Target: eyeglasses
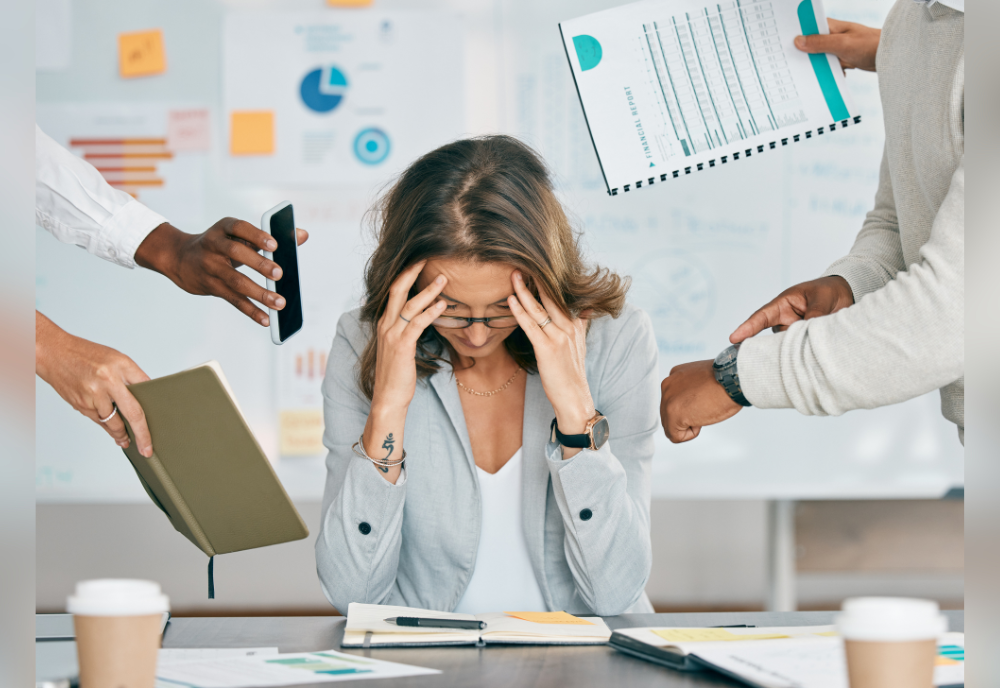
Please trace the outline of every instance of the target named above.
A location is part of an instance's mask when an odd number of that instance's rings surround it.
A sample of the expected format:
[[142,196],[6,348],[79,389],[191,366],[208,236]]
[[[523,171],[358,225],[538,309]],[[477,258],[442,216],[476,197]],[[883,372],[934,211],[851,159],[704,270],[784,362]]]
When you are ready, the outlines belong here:
[[435,326],[447,329],[464,329],[470,327],[476,322],[483,323],[487,328],[494,329],[509,329],[517,326],[517,322],[515,316],[503,316],[495,317],[475,318],[456,316],[441,316],[431,323]]

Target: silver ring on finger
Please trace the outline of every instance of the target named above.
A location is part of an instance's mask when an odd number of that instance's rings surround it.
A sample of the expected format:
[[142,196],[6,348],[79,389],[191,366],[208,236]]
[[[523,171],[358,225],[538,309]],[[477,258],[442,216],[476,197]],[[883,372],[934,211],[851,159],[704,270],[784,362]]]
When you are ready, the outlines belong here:
[[411,321],[400,314],[399,316],[404,322],[408,323],[412,322]]
[[551,317],[547,317],[543,322],[537,324],[540,329],[545,329],[543,328],[552,322]]
[[101,424],[109,422],[117,413],[118,409],[117,404],[113,402],[113,410],[106,418],[100,419]]

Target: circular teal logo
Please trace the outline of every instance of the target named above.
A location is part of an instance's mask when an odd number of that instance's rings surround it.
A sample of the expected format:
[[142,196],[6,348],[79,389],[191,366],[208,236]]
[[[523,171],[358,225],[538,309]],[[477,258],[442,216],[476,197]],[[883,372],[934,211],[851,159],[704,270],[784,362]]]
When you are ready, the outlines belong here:
[[363,163],[373,165],[383,162],[389,155],[391,146],[389,138],[385,132],[377,128],[368,128],[361,131],[354,140],[354,151],[357,158]]

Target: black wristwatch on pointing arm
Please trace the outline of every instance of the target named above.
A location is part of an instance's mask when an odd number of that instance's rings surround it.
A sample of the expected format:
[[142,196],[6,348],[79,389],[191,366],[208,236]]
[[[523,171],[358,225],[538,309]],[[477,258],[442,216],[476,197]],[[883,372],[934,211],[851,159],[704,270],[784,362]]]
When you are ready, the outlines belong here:
[[744,395],[741,389],[737,366],[737,359],[740,343],[724,349],[715,359],[713,365],[713,371],[715,379],[726,391],[732,400],[741,405],[746,407],[751,405]]

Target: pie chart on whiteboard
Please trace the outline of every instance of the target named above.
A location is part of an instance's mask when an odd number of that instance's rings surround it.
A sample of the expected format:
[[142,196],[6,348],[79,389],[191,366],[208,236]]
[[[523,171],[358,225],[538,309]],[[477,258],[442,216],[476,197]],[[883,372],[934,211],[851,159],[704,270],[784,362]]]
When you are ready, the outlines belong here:
[[347,78],[341,70],[334,66],[315,68],[303,77],[300,86],[300,96],[304,105],[311,110],[318,113],[326,113],[332,111],[338,107],[345,96],[348,88]]

